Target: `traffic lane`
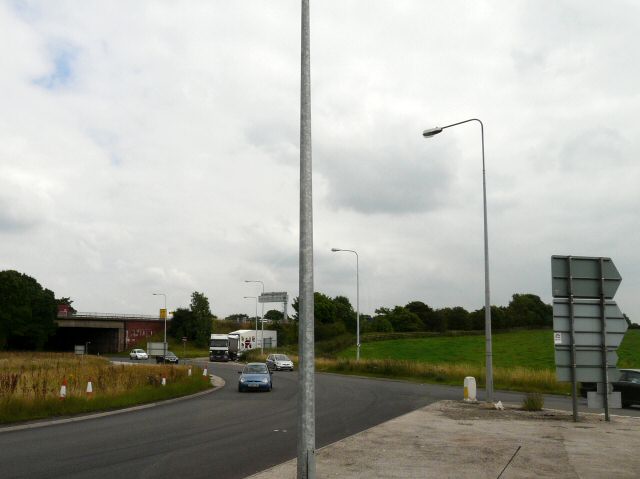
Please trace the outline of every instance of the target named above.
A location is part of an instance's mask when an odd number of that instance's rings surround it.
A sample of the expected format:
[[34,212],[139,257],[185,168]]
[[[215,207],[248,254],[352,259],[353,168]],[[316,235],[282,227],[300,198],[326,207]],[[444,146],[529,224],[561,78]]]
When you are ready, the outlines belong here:
[[[296,456],[297,432],[297,401],[298,373],[280,372],[274,374],[274,390],[269,393],[237,393],[238,364],[213,363],[208,365],[212,373],[224,377],[228,386],[207,396],[120,415],[38,429],[0,434],[0,458],[3,463],[3,477],[37,478],[42,477],[113,477],[121,473],[136,477],[165,478],[179,474],[183,477],[209,477],[213,472],[231,478],[241,478],[285,461]],[[462,388],[414,384],[405,382],[359,378],[328,374],[316,374],[316,435],[318,448],[436,400],[460,398]],[[515,394],[498,392],[497,397],[506,400]],[[570,407],[570,398],[559,398],[564,405]]]
[[[29,478],[50,477],[113,477],[121,473],[138,477],[170,478],[178,473],[184,477],[210,477],[212,471],[230,478],[241,478],[295,457],[297,440],[297,373],[275,373],[274,378],[275,389],[269,393],[238,393],[236,388],[238,364],[210,364],[213,373],[224,378],[229,386],[207,396],[110,417],[29,430],[0,434],[0,457],[4,463],[3,477]],[[358,429],[364,429],[376,423],[375,414],[365,415],[366,423],[362,418],[359,404],[362,397],[379,398],[377,394],[362,394],[362,387],[345,387],[344,381],[371,381],[322,375],[317,411],[322,420],[317,426],[319,446],[338,440]],[[396,395],[391,387],[383,400],[387,403]],[[387,407],[373,406],[373,412]],[[353,425],[351,417],[359,419]],[[378,421],[386,420],[387,414]]]

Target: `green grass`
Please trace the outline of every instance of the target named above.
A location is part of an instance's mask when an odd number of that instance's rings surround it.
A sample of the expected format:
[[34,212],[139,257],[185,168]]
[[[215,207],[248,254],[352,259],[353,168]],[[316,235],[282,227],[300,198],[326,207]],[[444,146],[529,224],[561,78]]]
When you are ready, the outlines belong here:
[[117,409],[142,404],[188,395],[213,387],[209,381],[204,381],[200,375],[196,374],[193,376],[182,380],[178,383],[168,384],[164,386],[154,386],[150,385],[128,393],[116,396],[96,396],[90,400],[84,397],[70,397],[64,400],[53,398],[25,401],[6,399],[0,400],[0,424],[10,423],[45,418],[50,418]]
[[[470,336],[449,336],[379,341],[361,344],[361,359],[385,359],[406,360],[430,363],[438,363],[483,365],[485,360],[485,339],[483,335],[474,335]],[[555,369],[553,338],[553,330],[526,330],[522,331],[492,334],[493,366],[506,368],[521,367],[533,369]],[[640,330],[628,330],[619,350],[619,367],[640,367]],[[337,355],[339,359],[355,358],[355,347],[351,346]]]

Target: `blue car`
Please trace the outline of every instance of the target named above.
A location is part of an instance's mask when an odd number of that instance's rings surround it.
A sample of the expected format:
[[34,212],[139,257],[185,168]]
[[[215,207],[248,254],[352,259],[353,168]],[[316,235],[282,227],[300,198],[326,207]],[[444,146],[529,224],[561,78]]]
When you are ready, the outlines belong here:
[[238,386],[238,391],[241,392],[251,390],[256,390],[271,391],[272,387],[272,383],[271,374],[265,363],[248,363],[241,372],[239,371],[240,376]]

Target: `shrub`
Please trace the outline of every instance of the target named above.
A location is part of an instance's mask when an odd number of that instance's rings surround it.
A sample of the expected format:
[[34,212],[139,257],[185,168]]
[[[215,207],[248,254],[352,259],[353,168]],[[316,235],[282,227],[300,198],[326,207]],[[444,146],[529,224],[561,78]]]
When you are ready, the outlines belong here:
[[532,392],[526,394],[522,404],[522,409],[528,411],[539,411],[543,409],[544,405],[544,398],[541,393]]

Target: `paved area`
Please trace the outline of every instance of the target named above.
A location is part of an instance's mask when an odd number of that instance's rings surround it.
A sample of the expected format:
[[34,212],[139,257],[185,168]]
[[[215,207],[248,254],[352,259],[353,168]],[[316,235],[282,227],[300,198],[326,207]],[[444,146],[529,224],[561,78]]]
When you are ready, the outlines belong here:
[[[497,410],[486,403],[472,404],[455,401],[440,401],[362,432],[316,451],[316,475],[317,479],[334,478],[459,478],[463,477],[512,479],[517,478],[640,478],[640,418],[613,416],[611,422],[605,422],[602,415],[581,414],[581,422],[573,423],[571,414],[563,411],[547,410],[539,412],[520,411],[518,405],[506,405],[505,411]],[[252,476],[251,479],[292,479],[296,477],[296,461],[292,460]]]

